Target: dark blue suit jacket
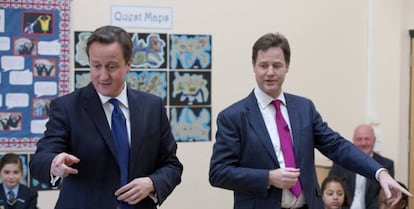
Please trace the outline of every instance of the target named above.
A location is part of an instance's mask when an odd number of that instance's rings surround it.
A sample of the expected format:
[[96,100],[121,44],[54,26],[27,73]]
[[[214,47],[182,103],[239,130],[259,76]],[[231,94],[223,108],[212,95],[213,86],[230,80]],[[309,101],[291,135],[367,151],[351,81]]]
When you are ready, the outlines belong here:
[[[356,176],[355,172],[350,171],[336,164],[335,163],[328,174],[340,177],[344,182],[346,186],[346,190],[348,198],[350,203],[352,203],[354,197]],[[365,199],[365,203],[366,209],[378,209],[379,205],[379,201],[378,196],[381,188],[379,182],[375,180],[367,180],[366,184]],[[394,177],[394,165],[393,161],[380,155],[380,154],[374,152],[372,158],[382,165],[383,167],[387,169],[392,177]]]
[[[62,180],[60,184],[60,194],[56,205],[57,209],[82,209],[105,208],[116,208],[117,202],[114,192],[120,188],[120,175],[116,152],[110,128],[98,95],[90,83],[88,86],[56,99],[51,102],[51,111],[44,135],[38,142],[36,152],[30,162],[31,175],[42,182],[50,183],[50,166],[53,159],[58,153],[65,152],[72,154],[81,159],[78,164],[72,165],[80,172],[75,175],[70,175]],[[172,135],[162,99],[150,94],[128,89],[127,93],[130,113],[131,135],[131,152],[129,168],[129,180],[140,177],[150,177],[154,184],[159,204],[161,204],[180,182],[183,167],[176,156],[176,142]],[[148,197],[137,204],[135,208],[140,209],[156,208],[154,201]]]
[[[268,186],[268,178],[269,170],[280,168],[279,164],[255,96],[253,91],[249,96],[220,112],[217,119],[217,129],[216,138],[211,159],[209,180],[213,186],[234,190],[234,209],[280,209],[281,203],[282,189]],[[300,179],[308,208],[323,208],[320,189],[317,179],[314,160],[314,148],[336,162],[352,170],[357,171],[371,179],[375,179],[375,172],[382,166],[363,153],[350,142],[328,127],[327,123],[323,121],[311,100],[290,94],[285,94],[287,106],[293,137],[296,162],[301,171]]]
[[0,196],[0,208],[7,209],[37,209],[37,202],[38,194],[36,190],[29,189],[27,186],[23,185],[19,185],[19,191],[17,196],[17,200],[15,204],[12,207],[8,205],[7,200],[7,195],[6,195],[4,190],[3,189],[3,183],[1,183],[0,186],[0,191],[1,189]]

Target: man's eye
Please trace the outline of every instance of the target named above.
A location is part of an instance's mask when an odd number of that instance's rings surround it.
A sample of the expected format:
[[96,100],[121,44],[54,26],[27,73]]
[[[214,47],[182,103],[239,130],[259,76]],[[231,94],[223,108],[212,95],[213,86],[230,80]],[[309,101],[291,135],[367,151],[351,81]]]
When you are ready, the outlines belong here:
[[272,66],[276,69],[281,68],[283,66],[280,64],[275,64]]
[[262,64],[261,67],[264,68],[268,68],[268,65],[266,64]]
[[115,71],[118,67],[118,65],[110,64],[112,65],[108,65],[107,68],[109,71]]

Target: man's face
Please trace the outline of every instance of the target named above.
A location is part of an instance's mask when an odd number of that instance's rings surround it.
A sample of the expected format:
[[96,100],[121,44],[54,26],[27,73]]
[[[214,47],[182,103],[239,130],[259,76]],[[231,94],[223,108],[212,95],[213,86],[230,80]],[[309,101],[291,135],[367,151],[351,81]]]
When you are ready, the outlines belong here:
[[90,74],[93,85],[98,92],[103,95],[110,97],[114,97],[118,96],[124,87],[126,75],[129,71],[131,63],[131,60],[127,61],[123,59],[123,52],[119,43],[104,44],[96,42],[92,43],[89,49]]
[[362,125],[360,126],[359,126],[355,129],[353,139],[353,143],[362,151],[366,154],[370,156],[373,152],[374,147],[376,139],[375,136],[373,128],[367,125]]
[[280,94],[282,90],[282,85],[285,79],[285,77],[288,71],[289,66],[286,64],[283,52],[280,47],[272,47],[265,51],[261,50],[258,51],[257,56],[256,63],[253,63],[254,71],[257,84],[260,89],[268,95],[274,98]]

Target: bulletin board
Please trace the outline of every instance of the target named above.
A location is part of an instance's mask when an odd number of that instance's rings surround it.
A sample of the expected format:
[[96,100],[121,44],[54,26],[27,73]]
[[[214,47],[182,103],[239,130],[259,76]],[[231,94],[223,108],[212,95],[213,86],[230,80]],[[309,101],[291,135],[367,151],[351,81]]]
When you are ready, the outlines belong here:
[[69,26],[70,10],[69,0],[2,0],[0,4],[0,128],[0,149],[4,151],[11,150],[15,151],[34,150],[38,139],[42,136],[48,117],[50,100],[69,92],[69,62],[70,54],[69,50],[70,30]]

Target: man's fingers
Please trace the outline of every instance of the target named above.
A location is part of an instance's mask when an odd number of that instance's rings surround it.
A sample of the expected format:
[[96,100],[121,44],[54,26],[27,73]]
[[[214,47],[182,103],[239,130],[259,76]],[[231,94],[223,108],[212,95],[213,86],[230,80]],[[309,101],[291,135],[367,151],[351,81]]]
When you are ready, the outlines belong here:
[[60,153],[53,159],[51,167],[51,173],[55,176],[62,177],[62,178],[67,176],[70,174],[77,174],[78,172],[78,170],[71,167],[70,166],[72,165],[80,162],[80,159],[72,155],[65,153]]
[[413,198],[414,196],[413,194],[406,190],[407,189],[402,188],[403,190],[401,191],[409,197]]
[[64,164],[68,165],[70,166],[74,164],[79,163],[80,159],[79,161],[79,158],[78,158],[73,155],[70,155],[68,154],[64,156]]

